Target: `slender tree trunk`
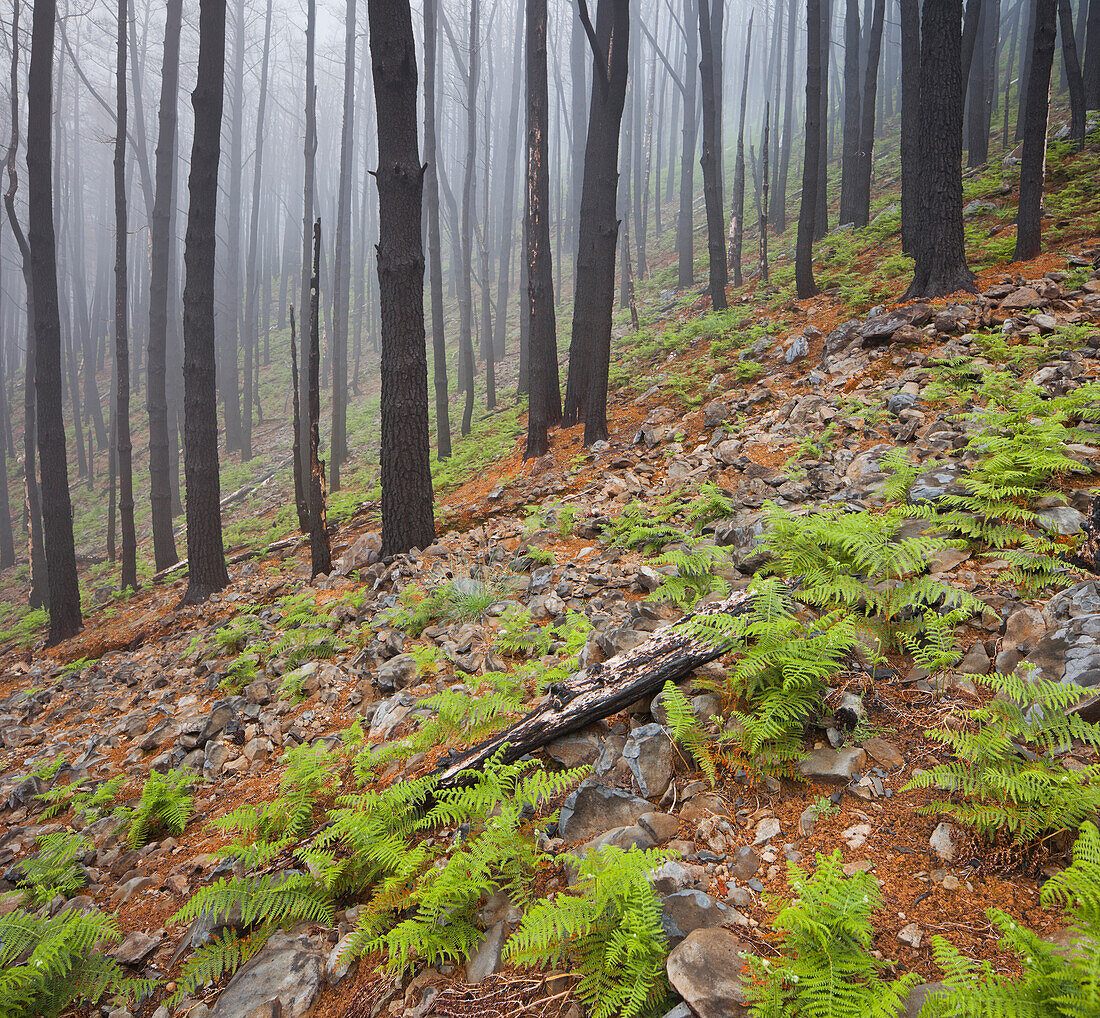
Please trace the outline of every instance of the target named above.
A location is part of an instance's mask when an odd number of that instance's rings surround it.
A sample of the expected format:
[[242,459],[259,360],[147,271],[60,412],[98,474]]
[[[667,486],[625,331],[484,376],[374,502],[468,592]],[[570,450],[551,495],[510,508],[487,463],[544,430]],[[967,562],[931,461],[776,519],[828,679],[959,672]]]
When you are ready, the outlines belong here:
[[[311,244],[314,206],[315,164],[317,145],[315,65],[316,0],[307,0],[305,112],[304,168],[301,263],[301,298],[299,307],[308,313],[311,276]],[[308,452],[309,446],[308,419],[304,416],[300,423],[299,445],[301,462],[300,468],[304,480],[309,474]],[[306,383],[305,372],[300,380],[299,401],[308,407],[308,393],[302,388]],[[303,532],[308,532],[308,512],[307,525],[303,527]]]
[[859,171],[861,116],[861,101],[859,80],[861,31],[858,0],[846,0],[844,80],[844,111],[842,153],[842,172],[839,223],[843,225],[856,222],[856,180]]
[[435,541],[428,419],[427,373],[423,303],[424,261],[422,243],[423,174],[418,150],[416,126],[417,80],[415,48],[409,0],[368,0],[369,29],[377,115],[378,155],[379,238],[377,256],[381,317],[381,417],[382,555],[390,555],[428,546]]
[[[709,270],[709,286],[713,309],[718,312],[727,308],[725,289],[727,278],[723,214],[717,131],[718,113],[715,88],[714,43],[711,27],[711,13],[708,0],[698,0],[698,26],[700,38],[700,64],[703,112],[703,142],[700,162],[703,175],[708,234]],[[742,164],[742,191],[743,187],[743,168]]]
[[1021,23],[1023,19],[1023,6],[1022,2],[1016,6],[1011,37],[1008,44],[1008,58],[1004,85],[1002,137],[1002,151],[1006,151],[1010,147],[1009,136],[1009,114],[1010,108],[1009,99],[1013,76],[1013,71],[1017,40]]
[[901,245],[906,254],[914,254],[917,242],[917,235],[920,144],[920,88],[921,84],[920,61],[921,45],[920,0],[900,0],[900,14],[902,77],[901,121],[900,130],[901,178]]
[[[569,239],[573,242],[575,251],[578,234],[583,183],[584,153],[582,142],[586,132],[586,99],[588,95],[586,65],[588,54],[588,46],[583,25],[578,17],[570,17],[570,61],[572,141],[569,188]],[[574,273],[578,267],[574,262]]]
[[200,603],[229,584],[224,556],[220,505],[214,323],[215,232],[222,117],[226,0],[200,0],[199,45],[197,84],[192,96],[195,126],[189,180],[189,203],[185,250],[186,278],[183,297],[183,323],[186,509],[189,582],[182,603]]
[[318,218],[314,225],[313,262],[310,297],[310,341],[308,362],[309,418],[310,442],[309,454],[310,462],[309,518],[310,527],[311,577],[332,572],[331,553],[327,531],[325,474],[324,463],[319,457],[320,397],[320,360],[319,329],[321,222]]
[[770,104],[766,103],[763,127],[763,136],[761,148],[761,183],[762,199],[759,220],[759,240],[760,272],[762,282],[767,283],[769,279],[768,258],[768,240],[767,225],[768,221],[769,187],[768,167],[769,153]]
[[1025,86],[1027,90],[1026,115],[1020,176],[1020,194],[1017,219],[1017,240],[1013,261],[1023,261],[1036,257],[1041,250],[1042,191],[1045,173],[1046,140],[1051,78],[1057,21],[1057,10],[1054,0],[1037,0],[1032,54],[1030,62],[1030,76]]
[[[0,421],[4,426],[4,434],[0,444],[0,570],[15,565],[14,533],[12,526],[9,497],[8,476],[8,453],[14,454],[14,444],[12,439],[10,413],[8,402],[6,370],[6,340],[0,340]],[[6,338],[7,332],[0,321],[0,326]],[[0,243],[3,236],[2,225],[0,225]],[[0,269],[2,269],[2,251],[0,251]]]
[[272,0],[267,1],[258,111],[256,121],[252,191],[249,227],[248,263],[246,270],[246,290],[244,328],[244,383],[241,434],[242,462],[252,457],[252,419],[253,403],[258,395],[258,388],[254,393],[253,364],[259,361],[258,303],[259,299],[259,224],[265,120],[267,96],[272,14]]
[[745,157],[744,148],[744,131],[746,118],[753,17],[751,12],[746,35],[746,43],[742,85],[733,190],[732,217],[733,224],[731,246],[728,260],[733,272],[733,283],[736,288],[742,285],[742,270],[741,266],[744,226]]
[[29,602],[32,607],[48,607],[49,589],[37,466],[37,447],[36,348],[34,277],[31,249],[15,211],[15,198],[18,186],[16,163],[19,135],[18,97],[20,93],[18,70],[20,0],[13,0],[10,88],[11,108],[11,138],[7,156],[8,187],[5,192],[4,202],[8,220],[19,249],[26,297],[27,320],[24,384],[24,434],[23,438],[25,503],[29,537],[29,557],[31,565],[31,586]]
[[433,364],[438,458],[442,460],[451,456],[451,433],[449,417],[448,389],[444,319],[437,162],[436,96],[437,12],[438,0],[424,0],[424,41],[425,58],[424,91],[425,196],[428,219],[428,246],[433,348]]
[[819,119],[820,131],[816,195],[817,205],[814,222],[814,241],[822,239],[828,231],[828,203],[827,192],[829,143],[828,130],[831,118],[829,116],[829,80],[831,45],[832,0],[819,0],[821,7],[821,62],[819,108]]
[[[480,353],[485,364],[486,396],[486,409],[492,412],[496,407],[495,359],[493,346],[492,315],[489,276],[490,255],[489,246],[491,233],[490,178],[491,155],[490,148],[489,114],[492,103],[492,89],[488,88],[483,109],[483,196],[484,200],[482,223],[482,229],[478,231],[479,251],[481,269],[480,274],[481,308],[479,338]],[[490,62],[488,81],[492,83],[492,67]]]
[[982,0],[966,0],[963,29],[961,44],[961,80],[964,99],[967,93],[971,70],[973,65],[973,56],[977,41],[981,20],[981,15],[984,5]]
[[510,270],[515,213],[514,206],[518,141],[520,130],[520,101],[523,91],[520,86],[522,70],[521,54],[523,19],[518,16],[514,49],[515,56],[514,75],[509,119],[506,123],[507,143],[506,148],[501,220],[501,239],[497,293],[497,314],[493,344],[493,355],[496,360],[501,361],[505,354],[507,309],[510,291]]
[[961,22],[959,0],[924,0],[921,34],[920,113],[920,139],[936,139],[936,144],[920,144],[919,204],[914,225],[915,274],[906,298],[939,296],[974,288],[974,278],[966,264],[962,209],[961,149],[962,143]]
[[821,145],[820,96],[822,75],[821,56],[821,26],[822,14],[820,0],[807,0],[808,47],[807,52],[806,117],[806,138],[803,169],[802,190],[796,249],[796,291],[799,298],[813,297],[817,292],[813,276],[812,251],[817,209],[817,192],[818,166]]
[[461,202],[461,262],[459,276],[460,341],[460,370],[465,401],[461,430],[462,436],[470,435],[474,400],[474,373],[472,271],[474,174],[476,161],[476,131],[477,93],[480,73],[479,12],[479,0],[471,0],[469,27],[469,62],[467,70],[466,123],[466,154]]
[[771,202],[771,220],[773,228],[777,234],[782,234],[786,228],[786,199],[793,130],[793,108],[795,53],[795,45],[797,37],[797,18],[800,0],[790,0],[787,21],[788,29],[782,139],[779,152],[777,186]]
[[547,0],[526,0],[527,146],[526,258],[528,269],[528,293],[530,380],[530,397],[525,458],[541,456],[549,450],[547,429],[561,419],[561,408],[558,384],[555,313],[549,225],[548,109],[547,60]]
[[1077,152],[1083,149],[1085,133],[1085,99],[1083,79],[1074,33],[1072,13],[1069,0],[1058,0],[1058,14],[1062,37],[1063,61],[1070,99],[1071,119],[1070,138]]
[[1088,7],[1085,33],[1084,57],[1082,67],[1086,110],[1100,109],[1100,0],[1088,0]]
[[293,440],[295,503],[300,533],[310,533],[309,509],[301,465],[301,453],[300,444],[301,422],[300,385],[298,365],[295,309],[292,301],[289,309],[290,331],[290,346],[292,385],[292,407],[294,431]]
[[585,445],[607,438],[606,400],[615,276],[615,254],[619,223],[616,214],[618,145],[628,77],[629,0],[599,0],[596,26],[592,31],[586,4],[580,6],[593,54],[593,80],[585,155],[574,306],[564,420],[569,426],[585,419]]
[[29,242],[33,283],[36,350],[35,377],[38,414],[38,447],[41,469],[43,528],[49,592],[49,645],[55,644],[79,632],[82,622],[66,457],[66,440],[62,410],[61,344],[51,170],[52,73],[56,11],[54,0],[38,0],[33,7],[31,56],[28,80],[28,130],[27,157],[29,188]]
[[1031,61],[1034,49],[1034,40],[1039,0],[1031,0],[1025,5],[1027,10],[1026,32],[1021,41],[1021,71],[1018,84],[1017,115],[1014,138],[1017,143],[1022,140],[1027,115],[1028,84],[1031,76]]
[[122,536],[122,589],[137,589],[136,560],[136,543],[132,467],[132,445],[129,417],[130,384],[129,363],[127,263],[127,204],[125,174],[126,156],[126,135],[128,122],[126,69],[127,53],[127,15],[126,0],[117,0],[116,125],[114,155],[115,243],[115,320],[117,447],[119,470],[119,507]]
[[[686,61],[684,77],[684,103],[682,132],[683,146],[681,155],[679,209],[677,225],[678,287],[682,289],[693,284],[693,231],[694,171],[697,122],[696,111],[697,99],[695,70],[698,60],[698,48],[697,35],[693,27],[696,22],[695,5],[707,0],[683,0],[683,28],[686,38]],[[566,408],[566,419],[569,420],[569,398],[567,389]],[[572,354],[569,367],[572,374]]]
[[859,158],[857,168],[854,220],[856,228],[866,226],[869,220],[877,86],[878,82],[885,0],[876,0],[870,33],[862,106]]

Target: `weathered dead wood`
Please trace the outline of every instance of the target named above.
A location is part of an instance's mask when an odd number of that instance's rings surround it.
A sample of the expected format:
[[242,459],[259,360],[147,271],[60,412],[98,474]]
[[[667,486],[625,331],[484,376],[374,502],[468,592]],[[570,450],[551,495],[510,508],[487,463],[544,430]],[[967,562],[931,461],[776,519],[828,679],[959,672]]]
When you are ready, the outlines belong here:
[[750,608],[752,597],[748,591],[739,591],[721,601],[704,606],[680,622],[658,632],[642,644],[603,663],[593,664],[565,681],[551,687],[546,700],[513,725],[451,761],[438,772],[440,789],[462,783],[461,772],[480,769],[495,752],[506,746],[503,756],[505,763],[515,761],[561,737],[618,712],[642,698],[659,692],[666,682],[681,679],[700,666],[721,656],[729,648],[698,637],[691,621],[725,614],[742,615]]

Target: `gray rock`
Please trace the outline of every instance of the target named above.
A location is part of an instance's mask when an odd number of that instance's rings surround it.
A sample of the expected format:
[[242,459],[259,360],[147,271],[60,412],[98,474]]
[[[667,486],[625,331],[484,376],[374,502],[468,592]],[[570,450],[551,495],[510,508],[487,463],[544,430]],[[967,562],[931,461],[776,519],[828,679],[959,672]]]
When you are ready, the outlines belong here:
[[909,501],[914,504],[925,503],[940,504],[947,496],[967,495],[967,490],[962,482],[967,472],[961,465],[950,464],[936,466],[919,475],[910,487],[908,494]]
[[613,828],[633,826],[643,814],[653,811],[649,802],[627,792],[600,784],[589,779],[583,782],[565,801],[559,815],[559,833],[567,841],[586,841]]
[[810,350],[808,338],[803,334],[799,334],[787,348],[784,354],[784,359],[787,364],[791,364],[796,360],[800,359],[808,355]]
[[671,946],[679,944],[692,932],[699,929],[719,927],[731,919],[729,907],[700,890],[684,889],[662,897],[662,927]]
[[1051,508],[1038,510],[1036,514],[1041,525],[1050,532],[1064,536],[1069,536],[1081,533],[1086,519],[1084,513],[1070,506],[1057,506]]
[[483,940],[467,961],[465,969],[466,982],[477,985],[501,969],[503,947],[509,932],[508,923],[501,921],[492,925],[486,932]]
[[411,655],[399,654],[380,665],[377,676],[377,684],[380,691],[387,693],[402,689],[411,684],[418,674],[418,668],[415,658]]
[[954,859],[956,848],[954,837],[955,830],[951,824],[942,821],[934,830],[929,840],[929,845],[933,852],[941,861],[950,862]]
[[714,428],[723,423],[728,419],[729,413],[729,405],[720,401],[716,400],[707,404],[704,408],[704,425],[708,430]]
[[852,747],[845,747],[840,749],[825,748],[810,751],[798,764],[799,773],[808,780],[829,784],[846,785],[855,774],[865,768],[866,754],[862,748]]
[[211,739],[215,738],[239,723],[238,718],[239,709],[244,703],[244,699],[240,697],[230,697],[217,702],[208,715],[199,733],[194,747],[185,748],[198,748],[203,746]]
[[1066,589],[1053,596],[1043,609],[1043,614],[1052,623],[1065,622],[1083,615],[1100,614],[1100,581],[1090,580]]
[[299,1018],[309,1012],[318,998],[324,981],[326,958],[324,950],[308,937],[279,931],[273,934],[262,949],[241,967],[217,1000],[210,1018],[237,1018],[248,1013],[253,1007],[277,999],[285,1018]]
[[983,643],[979,641],[974,641],[958,666],[959,673],[970,675],[986,675],[990,673],[991,663]]
[[752,846],[740,847],[728,862],[727,866],[730,876],[739,881],[747,881],[753,878],[760,870],[762,863],[760,857]]
[[743,964],[742,954],[747,948],[730,930],[706,928],[694,931],[670,953],[666,963],[666,969],[670,983],[698,1018],[745,1018],[749,1001],[741,976]]
[[661,796],[668,788],[672,774],[672,741],[665,729],[659,724],[651,723],[634,730],[628,738],[623,750],[623,756],[641,795],[648,798]]
[[1002,650],[1020,649],[1021,653],[1026,654],[1035,647],[1046,631],[1047,625],[1042,612],[1036,608],[1023,608],[1011,614],[1008,618],[1002,645]]
[[891,395],[887,400],[887,408],[889,412],[897,416],[905,409],[913,406],[917,402],[917,397],[911,393],[900,391]]
[[356,570],[361,569],[377,561],[381,548],[381,540],[378,534],[369,532],[358,537],[336,562],[334,571],[340,575],[346,576]]
[[569,769],[594,763],[599,754],[604,733],[601,729],[593,726],[578,732],[560,737],[547,745],[544,750],[548,756],[562,767]]
[[904,1009],[897,1018],[917,1018],[929,998],[939,995],[943,990],[943,983],[919,984],[910,991]]
[[129,965],[138,965],[161,944],[160,936],[152,936],[140,931],[134,931],[127,936],[112,953],[115,960],[122,964]]

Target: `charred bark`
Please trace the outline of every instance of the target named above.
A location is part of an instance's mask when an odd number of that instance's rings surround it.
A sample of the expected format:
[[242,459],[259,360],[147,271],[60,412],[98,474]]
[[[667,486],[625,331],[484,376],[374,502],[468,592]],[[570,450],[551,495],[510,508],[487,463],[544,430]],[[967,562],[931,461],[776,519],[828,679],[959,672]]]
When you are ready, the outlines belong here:
[[808,31],[806,105],[806,138],[804,155],[801,199],[796,246],[796,292],[799,299],[814,296],[817,290],[813,275],[812,252],[817,209],[817,184],[821,142],[820,100],[822,71],[821,60],[821,0],[807,0],[807,21]]
[[324,464],[319,457],[320,399],[320,358],[319,329],[321,224],[318,218],[314,225],[313,266],[310,296],[310,340],[308,364],[310,459],[310,486],[309,509],[311,561],[311,577],[332,572],[331,553],[327,529],[326,508],[326,490]]
[[746,115],[753,18],[751,12],[747,30],[735,165],[732,207],[733,233],[729,255],[729,264],[732,269],[734,287],[742,286],[742,269],[741,265],[744,228],[745,156],[744,147],[744,132]]
[[1026,85],[1027,95],[1020,177],[1020,192],[1017,220],[1017,238],[1014,261],[1027,260],[1039,255],[1041,248],[1042,193],[1045,171],[1046,140],[1051,78],[1057,20],[1057,10],[1054,0],[1037,0],[1029,80]]

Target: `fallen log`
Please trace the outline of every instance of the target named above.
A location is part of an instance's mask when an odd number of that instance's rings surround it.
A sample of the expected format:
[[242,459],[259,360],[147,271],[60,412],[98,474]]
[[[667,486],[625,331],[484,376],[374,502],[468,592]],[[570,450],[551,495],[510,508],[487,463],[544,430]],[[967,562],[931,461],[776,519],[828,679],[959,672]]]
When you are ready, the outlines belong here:
[[644,697],[658,693],[668,681],[682,679],[698,667],[723,655],[730,647],[700,637],[692,623],[708,617],[745,614],[751,606],[752,596],[748,591],[739,591],[722,600],[706,605],[679,622],[660,631],[636,647],[602,663],[594,664],[549,689],[548,699],[511,726],[450,761],[436,772],[440,789],[463,783],[463,773],[480,768],[504,746],[503,761],[511,763],[559,738],[615,714]]

